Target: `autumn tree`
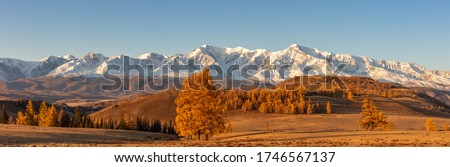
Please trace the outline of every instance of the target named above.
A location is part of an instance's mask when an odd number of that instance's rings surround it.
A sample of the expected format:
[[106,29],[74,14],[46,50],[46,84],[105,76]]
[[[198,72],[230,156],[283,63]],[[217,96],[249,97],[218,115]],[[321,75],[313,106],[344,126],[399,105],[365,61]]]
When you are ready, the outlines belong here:
[[326,112],[327,114],[331,114],[332,111],[331,104],[328,100],[326,108]]
[[346,96],[349,101],[354,101],[354,96],[352,92],[350,91],[348,91],[347,94],[347,96]]
[[129,130],[132,129],[135,124],[132,118],[126,113],[120,118],[119,123],[117,127],[117,129],[125,130]]
[[6,111],[5,104],[3,104],[2,107],[0,115],[0,123],[7,124],[9,120],[9,117]]
[[45,125],[48,126],[52,127],[57,126],[57,120],[58,120],[56,108],[53,104],[50,108],[48,108],[46,120],[45,121]]
[[225,111],[226,107],[218,95],[217,88],[213,85],[208,66],[203,71],[198,74],[195,73],[191,76],[184,79],[182,90],[176,100],[177,109],[176,123],[177,130],[181,136],[185,136],[199,140],[200,140],[203,135],[203,139],[207,140],[214,135],[227,132],[229,126],[227,126],[223,115]]
[[26,107],[25,120],[25,124],[27,125],[38,126],[38,116],[36,114],[32,100],[29,100],[27,105]]
[[311,98],[308,98],[307,105],[306,103],[307,107],[306,112],[308,114],[313,114],[315,111],[315,107],[313,103],[312,102]]
[[393,123],[387,121],[387,117],[385,116],[384,115],[382,111],[379,111],[373,101],[367,95],[366,99],[364,99],[362,107],[362,110],[360,114],[361,120],[359,121],[358,122],[362,129],[365,130],[373,130],[377,129],[384,130],[389,130],[393,127]]
[[428,132],[437,131],[438,129],[437,125],[432,118],[427,118],[426,121],[425,127],[427,131]]
[[298,104],[299,112],[299,113],[304,114],[306,113],[306,108],[307,106],[303,96],[301,96]]
[[43,101],[40,106],[39,110],[38,121],[38,125],[41,126],[49,127],[50,126],[58,126],[58,118],[56,110],[56,108],[53,104],[50,108],[47,107],[47,103],[44,101]]
[[45,101],[42,101],[40,105],[38,117],[39,118],[38,121],[38,125],[41,126],[48,126],[46,120],[47,122],[48,113],[48,109],[47,105]]
[[309,114],[313,114],[314,112],[314,106],[311,104],[309,104],[307,108],[307,109],[306,113]]
[[263,104],[262,102],[258,109],[259,112],[263,113],[267,113],[267,109],[266,104],[264,101]]
[[250,100],[246,100],[244,104],[243,103],[242,108],[243,112],[244,112],[248,111],[252,109],[252,102]]
[[16,119],[16,124],[19,125],[26,125],[26,118],[22,111],[20,111],[19,110],[18,115]]

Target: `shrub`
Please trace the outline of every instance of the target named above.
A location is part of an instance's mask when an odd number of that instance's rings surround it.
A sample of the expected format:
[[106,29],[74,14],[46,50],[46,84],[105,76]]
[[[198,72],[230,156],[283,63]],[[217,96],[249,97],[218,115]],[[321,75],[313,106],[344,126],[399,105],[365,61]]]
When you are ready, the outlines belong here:
[[427,131],[428,132],[437,131],[438,129],[437,125],[432,118],[427,118],[426,121],[425,127]]

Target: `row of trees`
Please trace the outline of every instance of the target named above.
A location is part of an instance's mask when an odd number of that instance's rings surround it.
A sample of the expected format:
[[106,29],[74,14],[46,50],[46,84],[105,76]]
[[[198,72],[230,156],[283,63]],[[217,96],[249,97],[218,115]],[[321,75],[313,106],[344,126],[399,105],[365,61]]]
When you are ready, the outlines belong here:
[[220,96],[225,100],[223,100],[229,110],[241,110],[244,112],[252,110],[256,110],[262,113],[268,113],[291,114],[311,114],[319,112],[320,106],[318,102],[313,102],[311,98],[305,99],[305,95],[301,90],[295,91],[288,91],[282,90],[276,91],[272,91],[265,89],[257,89],[249,91],[232,90],[224,92]]
[[[328,96],[336,98],[344,98],[353,102],[355,101],[355,95],[376,95],[390,97],[397,97],[406,93],[401,91],[401,86],[393,84],[377,82],[369,78],[359,77],[340,77],[344,82],[335,82],[339,78],[336,76],[316,76],[314,77],[300,77],[295,79],[309,80],[309,82],[303,81],[298,81],[293,84],[288,85],[288,81],[279,85],[273,89],[263,88],[265,89],[255,89],[247,91],[237,90],[224,91],[220,96],[223,97],[228,109],[234,110],[239,109],[243,111],[253,110],[257,110],[264,113],[306,114],[318,112],[319,106],[317,102],[313,102],[309,97],[316,95],[324,96]],[[311,85],[310,82],[313,83],[327,83],[325,84],[321,84]]]
[[[305,85],[304,82],[299,81],[297,85],[280,84],[273,90],[265,89],[256,89],[247,91],[237,90],[223,91],[220,96],[223,98],[228,109],[235,110],[241,110],[245,112],[251,110],[256,110],[262,113],[300,114],[310,114],[322,112],[330,113],[331,109],[326,108],[321,110],[318,102],[314,102],[306,96],[319,95],[328,96],[338,98],[344,98],[352,102],[356,101],[354,95],[373,95],[384,96],[390,98],[397,97],[405,95],[406,91],[402,91],[401,86],[394,84],[384,83],[378,82],[368,78],[360,77],[344,77],[343,79],[345,83],[335,83],[336,76],[324,76],[319,77],[306,77],[311,79],[320,83],[328,82],[323,86],[317,87],[317,85]],[[331,85],[330,87],[326,87],[326,85]]]
[[[126,114],[118,121],[110,119],[106,121],[102,119],[91,119],[89,115],[82,114],[81,109],[76,107],[74,117],[70,116],[70,114],[61,109],[58,113],[54,105],[48,107],[47,103],[44,100],[40,105],[39,112],[36,112],[32,100],[27,100],[25,113],[19,111],[16,119],[15,124],[20,125],[40,126],[49,127],[63,127],[86,128],[111,129],[132,130],[145,131],[170,134],[176,134],[175,127],[172,121],[162,123],[160,120],[151,120],[145,117],[141,118],[138,117],[134,120]],[[7,115],[5,107],[3,104],[0,116],[0,123],[9,123],[13,124],[12,117]],[[20,100],[16,104],[22,105],[25,100]],[[3,120],[9,118],[9,122]]]
[[403,87],[397,84],[383,82],[379,82],[367,77],[356,77],[334,76],[303,76],[299,77],[296,77],[285,82],[279,85],[278,88],[286,88],[290,90],[296,90],[301,89],[305,90],[306,95],[313,94],[318,94],[328,96],[338,97],[342,97],[346,96],[346,93],[350,92],[355,95],[371,95],[382,96],[390,98],[398,97],[406,95],[414,92],[411,92],[406,89],[402,89]]
[[149,119],[145,117],[136,117],[135,121],[132,117],[131,117],[126,114],[119,120],[119,121],[117,125],[117,129],[126,130],[131,130],[144,131],[161,133],[170,134],[177,134],[175,130],[175,126],[173,122],[171,121],[162,123],[159,119],[156,119],[152,121]]
[[56,107],[53,105],[49,107],[48,107],[46,102],[44,100],[41,104],[39,108],[39,112],[37,113],[34,108],[34,106],[32,100],[28,100],[26,107],[26,112],[19,111],[16,120],[16,124],[21,125],[41,126],[48,127],[69,127],[71,124],[71,119],[69,115],[64,111],[61,109],[58,113]]

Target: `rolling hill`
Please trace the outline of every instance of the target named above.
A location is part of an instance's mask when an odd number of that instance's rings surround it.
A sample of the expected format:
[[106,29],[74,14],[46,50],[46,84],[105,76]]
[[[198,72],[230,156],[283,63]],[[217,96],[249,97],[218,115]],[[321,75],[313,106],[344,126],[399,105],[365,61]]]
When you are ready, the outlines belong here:
[[[421,117],[428,116],[450,118],[449,110],[442,111],[437,108],[444,105],[447,110],[449,107],[433,98],[421,93],[394,83],[378,82],[370,78],[350,77],[344,77],[342,80],[352,85],[352,81],[361,80],[365,84],[360,84],[361,90],[367,90],[380,87],[385,87],[402,93],[396,97],[389,98],[379,95],[371,95],[379,109],[386,115],[407,116],[414,116]],[[92,114],[91,117],[99,119],[113,119],[118,120],[126,114],[132,118],[145,116],[152,119],[160,119],[164,121],[174,120],[176,115],[175,106],[174,102],[176,97],[175,93],[168,91],[141,96],[127,100],[121,101]],[[351,102],[344,98],[336,97],[315,93],[311,93],[305,98],[311,98],[314,103],[319,103],[319,109],[316,113],[325,113],[326,102],[330,101],[333,107],[333,114],[359,114],[364,96],[355,96],[355,101]],[[238,110],[230,110],[227,113],[232,123],[235,117],[249,115]],[[310,77],[310,81],[314,80],[316,81],[323,80],[327,77],[314,76]],[[248,119],[254,119],[256,122],[260,117],[248,117]],[[286,81],[277,86],[283,86],[291,81]],[[258,114],[262,114],[255,111],[249,111]],[[433,110],[430,106],[434,106]]]

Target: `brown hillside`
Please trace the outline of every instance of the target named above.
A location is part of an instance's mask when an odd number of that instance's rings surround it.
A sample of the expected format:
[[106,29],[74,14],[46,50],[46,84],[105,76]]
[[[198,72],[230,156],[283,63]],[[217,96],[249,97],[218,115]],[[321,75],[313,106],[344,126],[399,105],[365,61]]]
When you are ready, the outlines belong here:
[[173,121],[176,115],[176,110],[175,101],[176,95],[168,91],[166,91],[157,93],[143,96],[139,96],[132,99],[127,100],[118,102],[97,112],[91,114],[90,116],[95,119],[100,119],[107,120],[111,119],[119,121],[125,114],[133,118],[140,117],[145,117],[151,119],[159,119],[164,122],[172,120]]

